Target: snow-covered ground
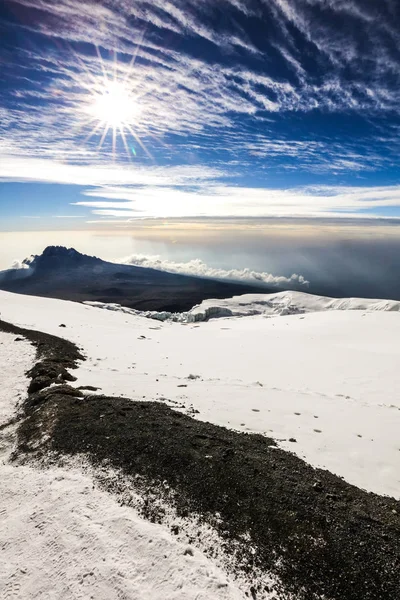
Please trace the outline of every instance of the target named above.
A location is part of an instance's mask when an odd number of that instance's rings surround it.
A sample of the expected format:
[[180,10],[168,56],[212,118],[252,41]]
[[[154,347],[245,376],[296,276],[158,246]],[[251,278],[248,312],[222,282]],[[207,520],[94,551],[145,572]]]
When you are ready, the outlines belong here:
[[[18,409],[20,403],[25,399],[29,382],[29,378],[24,374],[32,367],[36,354],[35,350],[29,343],[24,340],[15,342],[16,335],[7,334],[0,331],[0,371],[1,375],[0,396],[0,427],[10,423],[9,427],[0,430],[0,470],[13,448],[15,428],[10,422],[16,416]],[[0,503],[0,513],[1,511],[1,501]]]
[[257,315],[270,316],[277,316],[336,310],[400,311],[400,301],[353,298],[338,299],[313,295],[295,291],[286,291],[273,294],[247,294],[225,299],[207,299],[187,312],[177,313],[149,311],[140,311],[123,307],[119,304],[86,301],[85,304],[107,310],[121,312],[136,316],[144,316],[160,321],[189,322],[200,322],[209,320],[213,318],[251,316]]
[[[157,322],[137,315],[55,300],[16,295],[0,292],[0,311],[4,319],[19,325],[64,337],[77,343],[88,358],[75,373],[78,377],[77,385],[96,385],[107,395],[123,395],[133,399],[162,400],[174,406],[198,410],[197,418],[243,431],[261,432],[280,440],[281,445],[297,453],[313,465],[326,468],[362,488],[400,498],[400,380],[399,357],[400,316],[390,303],[383,301],[379,307],[368,301],[345,307],[358,310],[325,310],[268,318],[262,315],[221,319],[198,323]],[[319,305],[319,300],[308,296],[308,305]],[[67,328],[58,328],[62,322]]]
[[[0,598],[7,600],[63,600],[70,599],[123,600],[141,600],[148,598],[159,600],[242,600],[244,596],[211,561],[196,549],[178,541],[164,528],[145,521],[131,508],[121,507],[112,496],[96,488],[91,478],[78,470],[51,469],[43,471],[27,466],[17,466],[8,462],[15,429],[11,427],[0,430]],[[33,347],[25,341],[14,342],[16,336],[0,332],[0,370],[2,374],[0,392],[0,427],[15,416],[18,403],[26,394],[28,383],[25,373],[33,364],[35,353]],[[52,311],[51,320],[64,305],[70,318],[74,315],[69,306],[62,303]],[[12,298],[21,311],[24,297]],[[28,308],[29,302],[25,306],[30,319],[34,318],[35,308]]]
[[32,345],[24,340],[14,341],[17,336],[0,332],[0,371],[1,375],[0,398],[0,424],[3,424],[15,417],[18,405],[25,398],[29,380],[25,373],[32,366],[36,353]]
[[313,312],[340,310],[396,311],[400,311],[400,302],[389,300],[381,300],[357,298],[348,298],[338,299],[323,297],[296,291],[285,291],[274,294],[248,294],[231,298],[219,300],[212,299],[204,301],[187,313],[189,322],[202,321],[221,316],[242,316],[257,315],[272,316],[294,314],[303,314]]

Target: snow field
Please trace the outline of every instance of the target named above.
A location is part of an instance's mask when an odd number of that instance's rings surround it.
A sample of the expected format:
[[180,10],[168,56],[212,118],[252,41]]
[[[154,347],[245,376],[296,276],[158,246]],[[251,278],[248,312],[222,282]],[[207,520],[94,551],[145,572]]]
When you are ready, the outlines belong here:
[[296,291],[286,291],[273,294],[248,294],[220,300],[206,300],[191,309],[187,314],[188,321],[193,322],[206,320],[210,317],[220,316],[238,316],[261,315],[268,316],[285,315],[295,313],[307,313],[325,311],[348,310],[389,311],[400,311],[400,302],[390,300],[354,298],[341,298],[337,299],[319,296]]
[[[24,373],[32,366],[36,353],[35,349],[25,340],[14,342],[17,336],[5,333],[0,331],[0,371],[1,375],[0,398],[0,425],[3,425],[11,420],[15,415],[19,404],[25,397],[27,388],[29,384],[29,380]],[[2,458],[0,449],[0,460]]]
[[348,310],[381,311],[400,312],[400,301],[353,298],[337,299],[313,295],[302,292],[292,291],[285,291],[272,294],[246,294],[225,299],[210,299],[204,301],[187,312],[178,313],[150,311],[141,311],[124,307],[119,304],[88,301],[83,303],[89,306],[96,307],[111,311],[121,312],[135,316],[145,316],[160,321],[169,321],[185,323],[203,322],[213,318],[234,317],[261,315],[268,317],[295,314],[302,314],[325,311]]
[[[139,316],[63,301],[14,295],[1,292],[0,309],[5,319],[17,324],[67,338],[78,344],[88,358],[75,373],[78,377],[77,385],[97,385],[104,394],[165,402],[177,409],[195,413],[196,418],[243,431],[259,432],[276,438],[283,447],[295,452],[315,466],[326,468],[361,488],[400,498],[400,384],[399,353],[400,317],[397,311],[388,310],[385,302],[370,311],[358,300],[359,310],[329,310],[269,318],[262,316],[233,317],[200,323],[159,322]],[[307,301],[311,305],[319,302],[311,296]],[[67,328],[59,328],[59,323],[65,323]]]
[[[245,596],[216,566],[199,551],[183,542],[179,542],[164,528],[145,521],[131,508],[121,507],[111,495],[96,488],[91,478],[79,469],[52,469],[44,470],[8,463],[7,459],[13,444],[15,429],[11,427],[0,430],[0,598],[7,600],[130,600],[149,598],[157,600],[242,600]],[[34,363],[35,351],[27,341],[15,342],[15,335],[0,333],[0,368],[2,375],[2,386],[0,390],[0,426],[14,416],[18,402],[25,396],[29,382],[24,374]]]

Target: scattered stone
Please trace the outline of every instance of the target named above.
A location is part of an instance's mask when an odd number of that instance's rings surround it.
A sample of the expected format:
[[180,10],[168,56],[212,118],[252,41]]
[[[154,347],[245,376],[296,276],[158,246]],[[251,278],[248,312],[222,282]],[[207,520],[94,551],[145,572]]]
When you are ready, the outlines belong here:
[[178,535],[180,531],[180,529],[178,525],[175,525],[171,526],[171,531],[174,535]]
[[87,391],[92,391],[94,392],[100,390],[101,388],[89,385],[85,385],[87,386],[80,386],[76,389],[78,390]]
[[297,443],[297,440],[296,439],[292,437],[291,439],[290,437],[288,441],[293,443]]
[[70,386],[66,385],[55,385],[39,391],[35,393],[31,393],[29,397],[25,403],[27,408],[32,408],[47,402],[50,399],[57,396],[60,397],[70,396],[71,397],[82,398],[83,396],[82,392]]
[[33,379],[32,379],[28,388],[28,394],[32,394],[48,387],[52,384],[53,380],[53,379],[47,376],[39,376]]
[[336,494],[328,493],[327,492],[326,497],[328,500],[332,500],[334,501],[338,500],[338,496]]
[[66,325],[64,324],[60,324],[59,327],[62,328],[66,328]]
[[58,386],[53,386],[48,389],[41,392],[45,397],[47,399],[51,398],[51,397],[56,395],[61,396],[65,395],[75,397],[79,397],[83,398],[83,395],[80,390],[68,385],[56,385]]

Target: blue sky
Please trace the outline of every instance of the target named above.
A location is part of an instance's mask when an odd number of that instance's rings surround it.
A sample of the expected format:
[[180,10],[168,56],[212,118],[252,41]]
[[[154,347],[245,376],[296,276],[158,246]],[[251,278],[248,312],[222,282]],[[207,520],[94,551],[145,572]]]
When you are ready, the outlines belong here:
[[48,0],[3,0],[0,11],[0,230],[110,228],[151,218],[167,219],[292,217],[350,219],[400,217],[399,152],[400,112],[400,3],[396,0],[129,0],[102,1]]

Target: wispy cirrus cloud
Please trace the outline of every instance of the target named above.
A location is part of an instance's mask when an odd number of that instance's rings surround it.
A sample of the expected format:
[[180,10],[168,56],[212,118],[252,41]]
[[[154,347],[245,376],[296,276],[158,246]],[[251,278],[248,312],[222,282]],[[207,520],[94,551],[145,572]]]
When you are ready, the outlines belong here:
[[[217,7],[213,1],[167,0],[129,2],[118,0],[112,4],[66,1],[49,2],[42,0],[20,0],[12,3],[30,8],[29,27],[49,37],[56,37],[68,41],[83,41],[122,51],[126,57],[119,67],[122,73],[129,62],[129,55],[137,55],[135,69],[129,74],[132,87],[139,89],[143,100],[143,127],[153,126],[159,132],[198,130],[208,127],[230,126],[232,113],[251,115],[258,112],[307,111],[316,109],[341,110],[345,109],[398,110],[398,79],[400,75],[399,57],[392,45],[400,37],[391,25],[390,11],[384,3],[374,3],[374,10],[359,0],[346,1],[310,0],[300,3],[295,0],[276,0],[260,3],[222,0]],[[70,93],[67,107],[61,101],[60,112],[70,117],[68,106],[75,112],[81,98],[80,90],[72,89],[77,73],[88,71],[95,75],[102,71],[98,57],[76,50],[68,56],[68,52],[58,52],[56,46],[42,56],[36,51],[32,69],[53,69],[58,74],[39,90],[25,89],[26,94],[39,93],[50,100],[56,94]],[[211,60],[200,48],[195,52],[193,45],[182,47],[182,42],[191,37],[201,39],[224,51],[229,47],[235,54],[234,66],[230,66],[224,55],[215,51]],[[263,41],[252,42],[253,29],[246,30],[246,18],[255,15],[266,30]],[[271,66],[272,60],[279,61],[279,75]],[[167,43],[163,34],[169,30],[174,37]],[[337,18],[345,22],[345,26],[337,27]],[[19,26],[29,26],[21,19]],[[351,76],[345,71],[352,68]],[[385,77],[390,70],[391,78]]]
[[[101,199],[102,206],[81,204],[106,216],[115,216],[116,206],[103,205],[107,200],[134,201],[135,205],[124,205],[125,213],[193,215],[214,214],[331,214],[342,210],[348,213],[397,205],[397,190],[391,185],[384,204],[365,198],[358,187],[327,196],[295,183],[291,189],[276,191],[267,176],[286,174],[294,179],[299,171],[315,177],[358,177],[398,167],[396,120],[400,119],[399,103],[400,75],[399,28],[400,10],[396,2],[352,0],[209,0],[116,0],[112,3],[68,0],[8,0],[7,26],[33,40],[10,49],[6,45],[3,64],[6,82],[0,103],[0,178],[4,181],[48,182],[96,187],[87,193]],[[136,157],[131,165],[120,142],[115,165],[110,154],[111,138],[98,148],[102,132],[88,117],[88,103],[103,80],[105,70],[124,80],[139,109],[133,127],[147,154],[133,137],[128,142]],[[343,133],[355,118],[361,121],[351,134]],[[336,131],[331,122],[342,117],[341,130]],[[381,117],[394,120],[389,127],[382,126]]]

